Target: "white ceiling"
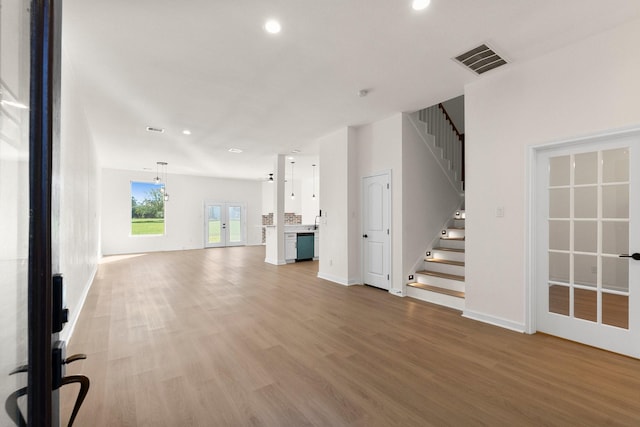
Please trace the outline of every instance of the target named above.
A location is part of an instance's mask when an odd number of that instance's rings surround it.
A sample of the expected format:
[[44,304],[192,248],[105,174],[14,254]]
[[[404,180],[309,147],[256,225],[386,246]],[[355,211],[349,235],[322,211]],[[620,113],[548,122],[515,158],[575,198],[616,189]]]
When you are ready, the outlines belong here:
[[[479,78],[449,59],[486,41],[514,65],[640,16],[640,0],[433,0],[428,10],[413,12],[409,0],[64,0],[63,56],[96,142],[103,167],[138,170],[155,167],[156,160],[169,162],[168,172],[263,180],[273,168],[275,155],[297,149],[307,156],[318,152],[313,140],[344,127],[368,123],[402,111],[413,111],[462,94],[464,85]],[[261,26],[271,16],[280,19],[283,29],[279,35],[267,35]],[[148,125],[167,129],[162,135],[144,131]],[[369,89],[369,95],[361,98],[356,95],[359,89]],[[244,150],[241,155],[227,152],[232,146]],[[191,136],[181,135],[184,128],[193,131]]]

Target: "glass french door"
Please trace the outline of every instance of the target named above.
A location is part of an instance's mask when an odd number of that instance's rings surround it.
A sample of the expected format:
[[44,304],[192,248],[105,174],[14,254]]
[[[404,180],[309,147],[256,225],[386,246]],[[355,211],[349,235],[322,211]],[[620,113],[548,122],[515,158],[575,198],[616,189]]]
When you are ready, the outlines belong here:
[[0,358],[0,425],[59,426],[60,420],[53,371],[54,342],[58,343],[53,318],[60,320],[60,312],[53,310],[53,290],[52,259],[56,252],[52,248],[52,221],[53,205],[57,203],[53,192],[52,177],[59,135],[60,95],[61,4],[60,0],[0,0],[0,207],[0,234],[2,241],[0,248]]
[[640,132],[636,132],[600,138],[563,148],[545,150],[538,153],[537,161],[536,260],[536,330],[634,357],[640,358],[640,235]]
[[0,426],[16,425],[16,420],[27,417],[28,409],[27,395],[29,351],[28,316],[29,245],[29,107],[29,48],[30,30],[28,2],[16,0],[0,0],[0,223],[0,343]]
[[246,245],[246,205],[242,203],[205,203],[205,247],[215,247],[238,246]]

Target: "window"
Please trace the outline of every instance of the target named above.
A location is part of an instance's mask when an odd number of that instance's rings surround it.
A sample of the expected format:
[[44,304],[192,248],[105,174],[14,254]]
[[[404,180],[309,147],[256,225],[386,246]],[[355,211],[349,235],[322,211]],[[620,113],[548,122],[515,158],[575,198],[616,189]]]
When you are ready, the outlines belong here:
[[137,182],[131,181],[131,235],[163,235],[165,231],[164,204],[164,185],[145,182]]

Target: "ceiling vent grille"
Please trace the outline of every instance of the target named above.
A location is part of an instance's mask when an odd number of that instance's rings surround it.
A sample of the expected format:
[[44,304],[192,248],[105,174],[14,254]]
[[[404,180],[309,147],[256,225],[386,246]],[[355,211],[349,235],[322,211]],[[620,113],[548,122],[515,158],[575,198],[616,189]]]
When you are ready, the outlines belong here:
[[507,64],[506,60],[498,55],[493,49],[484,44],[479,46],[454,58],[455,60],[479,75],[503,65]]
[[160,133],[164,133],[165,129],[156,127],[148,126],[146,128],[147,131],[152,132]]

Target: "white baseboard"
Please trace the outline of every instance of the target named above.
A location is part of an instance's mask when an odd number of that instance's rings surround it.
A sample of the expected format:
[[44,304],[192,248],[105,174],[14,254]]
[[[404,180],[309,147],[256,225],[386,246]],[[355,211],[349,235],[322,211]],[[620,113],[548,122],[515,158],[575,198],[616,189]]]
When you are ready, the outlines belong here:
[[96,263],[90,276],[88,281],[85,285],[84,289],[78,302],[76,307],[69,310],[69,316],[68,323],[64,326],[62,331],[60,332],[59,339],[63,341],[66,341],[68,346],[70,339],[71,339],[80,314],[82,310],[89,292],[93,283],[98,268],[98,264]]
[[463,317],[478,321],[496,326],[522,333],[526,333],[526,329],[524,324],[493,316],[469,310],[464,310],[462,315]]
[[264,262],[269,263],[275,265],[285,265],[287,261],[283,260],[279,260],[267,258],[265,258]]
[[345,279],[334,276],[324,273],[318,272],[317,277],[326,280],[345,286],[348,286],[357,285],[361,284],[359,280],[357,279]]

